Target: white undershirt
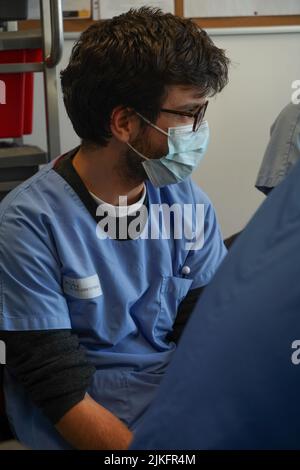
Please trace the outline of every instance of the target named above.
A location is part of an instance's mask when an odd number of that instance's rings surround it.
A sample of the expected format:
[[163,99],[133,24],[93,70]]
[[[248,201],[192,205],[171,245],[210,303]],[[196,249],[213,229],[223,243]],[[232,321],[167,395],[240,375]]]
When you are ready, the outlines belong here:
[[140,209],[143,204],[145,200],[146,194],[146,187],[144,183],[143,191],[141,196],[139,200],[135,203],[127,206],[123,205],[119,206],[115,206],[107,203],[99,198],[94,193],[90,192],[90,194],[98,205],[105,205],[105,211],[106,209],[109,216],[118,217],[128,216],[129,215],[134,214]]

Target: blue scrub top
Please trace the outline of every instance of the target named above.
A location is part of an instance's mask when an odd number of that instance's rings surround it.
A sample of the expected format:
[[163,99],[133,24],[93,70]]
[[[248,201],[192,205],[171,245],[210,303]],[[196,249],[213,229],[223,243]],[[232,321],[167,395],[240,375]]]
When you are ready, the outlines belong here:
[[[96,232],[96,222],[70,184],[54,170],[52,162],[14,190],[2,201],[0,208],[0,253],[1,265],[0,330],[32,330],[71,329],[77,334],[89,360],[97,368],[88,391],[90,396],[113,413],[133,431],[152,400],[175,350],[175,343],[166,341],[166,334],[171,331],[179,304],[189,291],[209,283],[226,254],[214,209],[206,195],[189,179],[179,184],[156,188],[147,180],[146,187],[149,204],[192,204],[194,215],[196,204],[204,204],[204,246],[199,250],[186,250],[186,239],[141,239],[128,240],[98,239]],[[69,447],[39,409],[33,404],[21,385],[7,370],[4,383],[7,413],[18,439],[32,449],[63,449]],[[181,274],[183,266],[189,266],[190,273]]]
[[186,328],[156,397],[137,429],[132,449],[300,449],[300,287],[300,162],[286,179],[278,185],[267,198],[247,227],[234,244],[217,274],[200,299]]

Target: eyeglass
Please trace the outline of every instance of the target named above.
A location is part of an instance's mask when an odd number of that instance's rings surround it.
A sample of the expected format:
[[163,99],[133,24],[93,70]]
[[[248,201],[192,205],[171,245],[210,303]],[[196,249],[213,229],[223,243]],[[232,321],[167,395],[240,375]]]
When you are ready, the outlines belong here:
[[194,118],[193,128],[193,132],[196,132],[199,128],[202,122],[208,105],[208,101],[205,102],[205,103],[198,108],[196,112],[192,113],[193,112],[187,112],[172,110],[164,108],[160,108],[162,109],[160,111],[168,113],[173,114],[190,117]]

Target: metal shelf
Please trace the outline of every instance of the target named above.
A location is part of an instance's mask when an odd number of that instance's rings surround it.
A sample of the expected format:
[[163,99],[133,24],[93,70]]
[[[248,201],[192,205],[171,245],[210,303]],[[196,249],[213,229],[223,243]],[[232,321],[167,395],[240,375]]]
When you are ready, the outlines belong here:
[[0,31],[0,53],[3,51],[31,49],[43,49],[43,63],[8,63],[0,64],[0,74],[35,72],[42,72],[44,80],[45,109],[46,113],[47,150],[45,151],[33,145],[23,145],[23,138],[13,139],[16,145],[10,146],[0,146],[0,201],[11,190],[38,171],[39,165],[47,163],[59,155],[60,150],[59,115],[58,107],[56,77],[56,67],[62,57],[63,41],[63,30],[61,0],[40,0],[41,24],[41,29],[36,29],[16,31],[16,24],[7,23],[7,31]]
[[16,187],[24,181],[25,180],[20,180],[18,181],[0,182],[0,193],[7,193]]
[[36,166],[47,163],[47,153],[36,146],[26,145],[21,146],[0,148],[0,169],[18,167]]
[[40,72],[44,71],[44,64],[42,63],[13,63],[11,64],[0,64],[0,72],[1,74],[6,73],[17,73],[36,72]]
[[43,39],[41,30],[37,30],[17,31],[4,31],[0,33],[0,51],[14,50],[23,49],[35,49],[43,47]]
[[37,29],[14,31],[0,31],[0,51],[23,49],[42,48],[44,52],[44,62],[40,63],[18,63],[0,64],[0,74],[11,73],[43,72],[44,78],[47,142],[47,153],[48,162],[60,154],[59,112],[58,108],[56,74],[56,67],[60,60],[62,55],[63,45],[63,25],[61,0],[40,0],[41,23],[42,29]]
[[[43,39],[41,30],[28,30],[26,31],[10,31],[0,32],[0,51],[31,49],[39,49],[43,48]],[[44,69],[44,63],[10,63],[8,64],[0,64],[0,73],[15,73],[38,72],[42,72]]]

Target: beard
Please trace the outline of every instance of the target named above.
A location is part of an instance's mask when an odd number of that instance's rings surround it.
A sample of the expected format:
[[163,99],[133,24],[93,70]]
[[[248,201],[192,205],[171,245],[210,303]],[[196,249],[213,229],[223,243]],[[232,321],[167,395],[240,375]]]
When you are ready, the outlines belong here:
[[[120,169],[120,173],[122,177],[126,179],[126,181],[130,181],[136,185],[140,184],[145,181],[148,177],[146,173],[142,164],[144,160],[129,147],[122,160],[122,164]],[[143,154],[145,153],[139,146],[135,146],[138,144],[132,143],[133,147]]]
[[[129,146],[122,160],[121,166],[119,168],[120,175],[125,179],[137,185],[143,182],[148,179],[147,174],[142,164],[145,160],[141,157],[133,150]],[[154,148],[151,142],[146,129],[144,129],[135,140],[130,143],[135,149],[148,158],[161,158],[164,154],[164,153]],[[158,156],[161,152],[162,156]]]

